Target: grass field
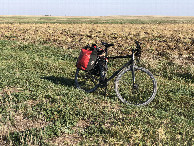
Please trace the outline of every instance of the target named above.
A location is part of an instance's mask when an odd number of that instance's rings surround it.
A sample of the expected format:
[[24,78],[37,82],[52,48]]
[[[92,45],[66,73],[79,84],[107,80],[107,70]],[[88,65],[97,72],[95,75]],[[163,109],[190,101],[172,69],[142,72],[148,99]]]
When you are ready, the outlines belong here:
[[[192,17],[184,18],[142,17],[120,17],[102,18],[98,17],[94,18],[48,17],[1,16],[0,19],[0,145],[111,145],[185,145],[193,145],[194,128],[193,124],[194,114],[194,75],[194,26]],[[143,52],[140,64],[150,70],[154,75],[158,83],[158,90],[156,98],[147,106],[139,108],[127,106],[119,101],[116,96],[114,89],[114,79],[108,86],[108,90],[106,98],[102,94],[104,90],[100,89],[94,93],[87,94],[75,88],[74,85],[75,64],[81,48],[89,43],[96,43],[100,45],[101,40],[116,44],[109,51],[109,55],[127,54],[130,47],[134,47],[134,41],[138,40],[142,42]],[[119,67],[124,63],[120,60],[109,61],[111,68],[109,74]]]

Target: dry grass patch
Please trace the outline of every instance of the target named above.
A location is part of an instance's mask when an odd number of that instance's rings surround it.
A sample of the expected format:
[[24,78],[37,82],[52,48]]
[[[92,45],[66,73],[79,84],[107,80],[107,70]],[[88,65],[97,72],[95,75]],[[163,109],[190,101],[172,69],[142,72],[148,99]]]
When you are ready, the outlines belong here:
[[12,93],[16,93],[23,92],[22,90],[24,90],[22,88],[10,87],[6,87],[0,91],[0,97],[1,97],[6,94],[10,96],[11,96]]
[[35,121],[28,119],[25,118],[22,113],[14,113],[16,114],[12,117],[13,119],[13,121],[7,121],[6,124],[0,123],[1,125],[0,135],[3,136],[3,135],[7,135],[11,132],[17,132],[24,131],[28,129],[35,128],[42,128],[48,125],[49,123],[44,120],[40,119],[36,119]]

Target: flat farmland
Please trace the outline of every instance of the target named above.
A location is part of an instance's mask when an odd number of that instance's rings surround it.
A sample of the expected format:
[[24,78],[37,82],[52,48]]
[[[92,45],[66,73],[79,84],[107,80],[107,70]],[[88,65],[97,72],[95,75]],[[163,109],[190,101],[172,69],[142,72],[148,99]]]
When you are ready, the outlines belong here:
[[[120,145],[192,145],[194,131],[193,122],[194,114],[193,107],[194,85],[194,22],[193,17],[170,17],[138,16],[134,17],[130,16],[90,17],[45,17],[13,16],[0,16],[0,129],[0,145],[41,145],[80,145],[84,144],[93,145],[107,145],[111,144]],[[114,79],[108,86],[107,97],[102,96],[103,88],[92,94],[85,93],[75,88],[74,85],[75,64],[81,48],[88,44],[95,43],[101,47],[101,41],[116,44],[109,51],[109,56],[128,54],[135,45],[136,40],[141,41],[143,50],[141,59],[139,65],[147,68],[153,73],[158,83],[158,90],[156,98],[147,106],[140,108],[127,106],[117,99],[114,89]],[[122,65],[127,60],[118,60],[109,60],[110,69],[109,74]]]

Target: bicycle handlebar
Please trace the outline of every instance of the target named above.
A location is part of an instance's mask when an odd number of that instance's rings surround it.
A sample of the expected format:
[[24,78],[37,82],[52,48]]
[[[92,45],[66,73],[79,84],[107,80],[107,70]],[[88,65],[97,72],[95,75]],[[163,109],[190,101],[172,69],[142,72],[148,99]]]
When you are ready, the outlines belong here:
[[[136,53],[134,55],[138,57],[141,57],[141,43],[139,41],[135,41],[136,47],[136,49],[132,49],[133,53]],[[108,47],[113,46],[115,45],[113,44],[109,44],[104,42],[100,42],[103,43],[101,44],[105,46],[106,58],[107,56],[107,51]],[[122,58],[120,57],[125,58],[129,58],[133,55],[127,55],[125,56],[111,57],[108,58],[114,58],[112,59],[117,58]]]
[[103,42],[101,42],[103,46],[105,46],[107,48],[111,46],[114,46],[114,44],[110,44]]
[[[141,55],[141,50],[142,50],[140,45],[142,44],[138,41],[135,41],[136,47],[136,49],[133,49],[133,50],[135,54],[135,56],[140,57]],[[112,47],[110,46],[114,46],[114,44],[110,44],[103,42],[101,42],[104,47],[105,45],[105,52],[107,52],[107,48]],[[93,47],[97,48],[96,44],[94,44],[90,47],[89,45],[85,46],[85,49],[90,48],[95,48]],[[127,55],[128,57],[131,55]]]

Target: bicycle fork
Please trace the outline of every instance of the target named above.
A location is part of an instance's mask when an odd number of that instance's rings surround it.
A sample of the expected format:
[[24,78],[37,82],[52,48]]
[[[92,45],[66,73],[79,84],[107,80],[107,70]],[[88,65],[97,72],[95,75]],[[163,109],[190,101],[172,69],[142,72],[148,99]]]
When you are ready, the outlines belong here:
[[135,79],[135,75],[134,62],[135,57],[134,54],[134,50],[132,50],[132,61],[131,65],[132,79],[132,90],[133,94],[137,89],[138,91],[138,85],[136,83]]

